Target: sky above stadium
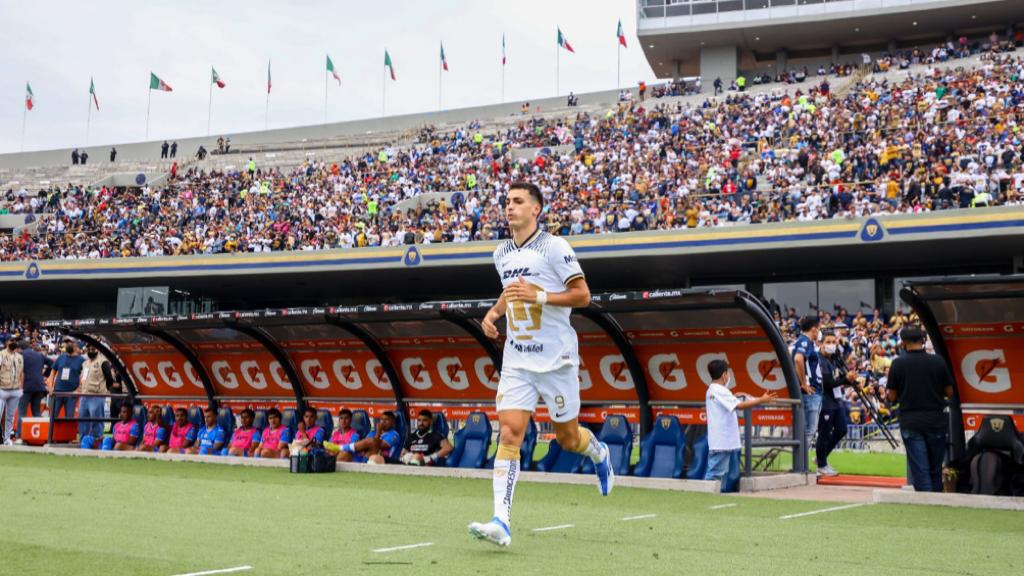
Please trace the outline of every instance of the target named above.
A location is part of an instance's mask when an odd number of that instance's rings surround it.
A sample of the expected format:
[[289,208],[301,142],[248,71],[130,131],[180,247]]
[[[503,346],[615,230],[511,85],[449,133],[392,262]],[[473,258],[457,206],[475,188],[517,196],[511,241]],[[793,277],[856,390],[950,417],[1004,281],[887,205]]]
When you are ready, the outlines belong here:
[[[622,49],[621,74],[623,87],[655,79],[635,39],[635,0],[517,0],[513,2],[470,0],[397,0],[389,3],[309,0],[288,1],[111,0],[100,3],[52,0],[44,2],[0,2],[0,22],[4,22],[0,66],[0,153],[19,151],[27,81],[34,92],[34,109],[27,113],[25,151],[85,145],[90,76],[94,80],[100,108],[91,112],[89,147],[144,140],[148,90],[151,70],[174,89],[172,93],[152,92],[149,139],[180,138],[205,135],[212,65],[227,86],[212,89],[212,135],[264,129],[268,59],[273,63],[268,125],[273,129],[324,122],[324,82],[328,78],[328,122],[381,116],[385,47],[390,53],[398,80],[387,85],[387,116],[437,110],[441,40],[450,66],[443,79],[444,109],[496,103],[501,99],[502,33],[506,37],[505,101],[516,102],[555,95],[556,26],[560,26],[576,53],[561,52],[561,94],[612,89],[616,83],[616,23],[621,18],[629,49]],[[341,86],[325,71],[328,53],[341,77]]]

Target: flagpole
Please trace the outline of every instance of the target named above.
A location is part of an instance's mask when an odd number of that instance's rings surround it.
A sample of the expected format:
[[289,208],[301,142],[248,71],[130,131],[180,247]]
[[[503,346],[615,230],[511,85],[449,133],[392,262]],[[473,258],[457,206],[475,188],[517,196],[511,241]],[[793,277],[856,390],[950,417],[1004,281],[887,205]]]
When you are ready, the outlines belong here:
[[556,99],[560,94],[560,55],[561,47],[556,42]]
[[211,132],[212,105],[212,87],[214,83],[212,77],[211,77],[210,81],[208,103],[208,117],[207,136],[209,136]]
[[[438,99],[438,111],[440,112],[442,109],[442,92],[443,72],[443,68],[444,62],[442,58],[439,64],[439,76]],[[443,46],[442,48],[442,54],[443,52]]]
[[22,127],[21,138],[20,151],[23,152],[24,150],[24,144],[28,107],[26,103],[23,107],[23,122]]
[[382,88],[382,117],[386,116],[386,97],[387,75],[387,69],[385,66],[385,75],[383,79]]
[[324,96],[324,124],[328,123],[327,122],[327,118],[328,96],[328,80],[326,70],[324,75],[325,80],[324,85],[325,85]]
[[617,40],[617,90],[621,90],[621,42]]
[[151,107],[151,103],[152,87],[148,91],[147,105],[146,126],[146,140],[148,140],[149,135],[150,113]]
[[87,124],[86,131],[85,144],[88,145],[89,141],[90,126],[91,120],[92,97],[92,93],[90,93],[87,102]]
[[266,94],[265,115],[265,131],[268,130],[269,122],[269,98],[271,86],[270,71],[270,60],[268,60],[268,85]]

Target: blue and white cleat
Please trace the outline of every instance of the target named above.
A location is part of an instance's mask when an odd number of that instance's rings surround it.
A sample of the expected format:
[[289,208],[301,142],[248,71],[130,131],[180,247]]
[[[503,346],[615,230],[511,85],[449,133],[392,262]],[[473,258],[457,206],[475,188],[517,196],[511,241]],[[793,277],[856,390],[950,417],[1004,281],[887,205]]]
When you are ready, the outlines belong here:
[[510,529],[506,524],[495,516],[490,522],[484,523],[473,522],[468,525],[468,530],[470,534],[479,540],[487,541],[501,547],[508,547],[511,543],[511,534]]
[[601,460],[595,465],[595,469],[598,479],[598,489],[603,496],[609,495],[612,491],[614,484],[614,471],[610,459],[610,451],[606,443],[600,443],[602,454]]

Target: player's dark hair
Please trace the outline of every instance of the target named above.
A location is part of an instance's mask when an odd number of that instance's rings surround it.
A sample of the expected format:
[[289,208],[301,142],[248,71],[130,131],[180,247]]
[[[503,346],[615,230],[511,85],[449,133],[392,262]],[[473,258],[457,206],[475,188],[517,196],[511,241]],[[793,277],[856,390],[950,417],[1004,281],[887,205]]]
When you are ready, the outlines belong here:
[[255,419],[255,413],[252,409],[248,408],[244,408],[240,413],[240,415],[244,415],[248,414],[251,418]]
[[274,408],[270,408],[267,412],[267,416],[268,418],[274,416],[281,418],[282,416],[281,412],[276,407]]
[[418,413],[418,417],[421,416],[425,416],[430,419],[433,420],[433,413],[428,409],[421,409]]
[[815,315],[808,315],[801,318],[799,322],[799,327],[801,332],[807,332],[816,327],[820,325],[820,319]]
[[925,334],[921,327],[917,325],[912,324],[903,328],[900,332],[900,339],[905,343],[917,344],[925,342]]
[[317,411],[315,408],[307,406],[303,411],[303,415],[308,414],[312,414],[315,416],[317,415]]
[[175,409],[174,413],[177,415],[177,414],[182,413],[187,415],[187,410],[184,408],[180,408]]
[[351,410],[347,408],[341,408],[338,412],[339,417],[343,416],[347,416],[351,418],[353,414]]
[[532,183],[519,181],[509,185],[509,191],[516,189],[526,190],[533,199],[543,208],[544,204],[543,196],[538,186]]
[[382,417],[388,417],[392,419],[393,420],[397,421],[397,419],[396,414],[392,411],[388,410],[390,411],[385,411],[382,413]]
[[711,361],[708,365],[708,373],[712,380],[717,380],[723,376],[729,369],[729,365],[726,361],[719,359]]
[[217,415],[216,414],[217,412],[215,408],[211,407],[208,407],[204,409],[204,413]]

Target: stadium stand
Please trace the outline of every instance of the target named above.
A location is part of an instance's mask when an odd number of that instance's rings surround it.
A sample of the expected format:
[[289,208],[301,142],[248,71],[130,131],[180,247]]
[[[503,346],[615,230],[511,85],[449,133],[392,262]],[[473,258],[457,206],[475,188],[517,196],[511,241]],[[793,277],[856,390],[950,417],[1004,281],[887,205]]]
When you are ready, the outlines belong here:
[[[644,103],[626,102],[613,109],[583,106],[575,116],[531,116],[486,126],[476,122],[445,132],[427,128],[408,145],[394,144],[348,159],[263,158],[250,173],[244,151],[208,168],[198,161],[181,169],[166,186],[131,188],[78,185],[49,187],[33,194],[26,188],[7,191],[7,209],[10,214],[38,213],[36,228],[0,239],[0,260],[86,258],[306,250],[494,239],[505,235],[499,209],[507,182],[526,177],[538,181],[548,198],[547,228],[563,235],[841,218],[1020,203],[1024,177],[1018,124],[1024,66],[1018,53],[999,49],[940,64],[919,56],[876,61],[877,74],[857,73],[835,80],[835,87],[816,80],[703,100],[696,96],[669,97]],[[429,202],[406,211],[394,209],[407,199],[435,191],[460,191],[449,201]],[[515,160],[515,150],[530,152]]]

